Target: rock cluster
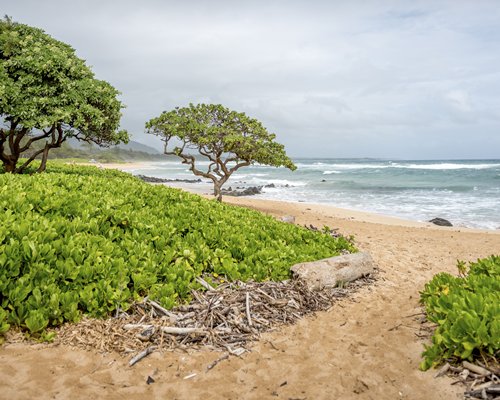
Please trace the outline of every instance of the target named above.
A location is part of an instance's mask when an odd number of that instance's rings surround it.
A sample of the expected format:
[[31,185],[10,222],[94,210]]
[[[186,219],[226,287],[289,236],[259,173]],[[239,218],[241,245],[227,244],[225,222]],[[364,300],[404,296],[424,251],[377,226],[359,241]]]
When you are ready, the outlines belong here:
[[242,189],[238,188],[234,190],[230,187],[228,189],[224,189],[222,190],[222,194],[228,196],[233,196],[237,197],[242,196],[248,196],[260,194],[262,193],[262,186],[253,186],[246,188]]
[[199,183],[203,181],[200,179],[171,179],[152,177],[139,174],[140,175],[136,175],[136,177],[146,182],[151,183],[163,183],[174,182],[195,183]]

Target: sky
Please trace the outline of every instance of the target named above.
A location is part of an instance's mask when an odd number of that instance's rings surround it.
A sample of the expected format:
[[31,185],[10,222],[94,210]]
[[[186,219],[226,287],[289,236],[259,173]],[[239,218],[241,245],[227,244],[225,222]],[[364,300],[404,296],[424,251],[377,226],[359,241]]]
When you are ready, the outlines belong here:
[[498,1],[438,1],[319,1],[272,1],[196,1],[124,0],[118,1],[0,0],[0,11],[18,22],[41,28],[55,38],[71,45],[93,70],[97,78],[108,81],[122,93],[121,100],[128,106],[123,110],[122,127],[130,132],[134,140],[160,148],[160,139],[144,133],[144,122],[176,107],[196,103],[217,103],[256,118],[284,144],[288,154],[294,157],[366,157],[400,159],[435,159],[500,158],[500,5]]

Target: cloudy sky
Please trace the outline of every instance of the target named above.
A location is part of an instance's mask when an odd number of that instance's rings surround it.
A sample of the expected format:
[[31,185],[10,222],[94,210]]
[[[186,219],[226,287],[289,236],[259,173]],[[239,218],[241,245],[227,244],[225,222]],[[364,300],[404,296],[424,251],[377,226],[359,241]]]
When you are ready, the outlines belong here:
[[257,118],[283,142],[291,156],[407,158],[412,159],[462,158],[500,158],[500,4],[497,0],[443,1],[272,1],[154,1],[105,1],[0,0],[0,11],[17,21],[42,28],[52,36],[73,46],[79,56],[91,65],[97,77],[108,81],[122,92],[122,100],[127,106],[123,113],[122,126],[133,134],[134,140],[153,145],[157,139],[144,134],[144,122],[164,111],[193,102],[219,103]]

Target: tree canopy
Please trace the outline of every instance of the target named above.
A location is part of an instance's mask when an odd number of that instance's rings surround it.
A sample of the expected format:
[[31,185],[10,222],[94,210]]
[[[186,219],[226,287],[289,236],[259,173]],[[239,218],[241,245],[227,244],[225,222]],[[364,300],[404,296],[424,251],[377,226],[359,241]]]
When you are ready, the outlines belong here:
[[[107,82],[95,78],[93,73],[83,60],[77,57],[73,48],[53,38],[40,29],[14,22],[6,16],[0,23],[0,158],[6,172],[21,172],[38,156],[42,153],[42,164],[39,171],[44,170],[48,152],[52,148],[59,147],[69,137],[106,146],[128,141],[128,133],[119,129],[122,104],[117,98],[119,92]],[[19,157],[36,141],[46,142],[44,146],[21,165],[18,165]]]
[[[237,169],[256,163],[278,167],[283,166],[292,170],[297,168],[286,154],[283,145],[276,142],[274,134],[269,133],[263,125],[257,120],[249,117],[244,113],[233,111],[220,105],[206,104],[191,105],[163,113],[158,117],[152,119],[146,123],[146,132],[160,136],[165,143],[164,154],[179,156],[195,175],[206,177],[214,182],[214,194],[220,202],[222,186]],[[194,154],[193,150],[210,161],[207,170],[201,170]]]

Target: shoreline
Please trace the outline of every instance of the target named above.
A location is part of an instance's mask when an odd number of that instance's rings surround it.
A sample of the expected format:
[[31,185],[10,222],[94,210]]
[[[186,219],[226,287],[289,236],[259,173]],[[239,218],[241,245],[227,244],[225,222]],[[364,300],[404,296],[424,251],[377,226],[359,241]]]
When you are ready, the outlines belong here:
[[252,208],[256,210],[280,217],[288,215],[295,216],[306,213],[304,211],[310,211],[334,218],[340,220],[383,225],[425,229],[446,232],[458,232],[481,233],[487,234],[500,235],[500,230],[495,230],[481,229],[458,226],[447,227],[443,226],[439,226],[429,222],[424,222],[411,220],[365,211],[361,211],[336,207],[331,205],[314,203],[264,199],[253,196],[245,197],[236,197],[224,196],[223,202],[230,204]]
[[[500,234],[500,229],[484,229],[455,225],[451,227],[444,227],[436,225],[432,223],[375,213],[370,211],[358,210],[336,207],[338,206],[323,203],[305,202],[289,200],[283,200],[267,199],[255,196],[247,196],[235,197],[234,196],[223,196],[223,202],[236,205],[240,205],[256,209],[260,211],[267,208],[264,202],[271,204],[275,204],[277,208],[287,209],[291,212],[291,208],[300,213],[308,209],[314,210],[323,213],[328,213],[336,216],[337,218],[342,219],[396,226],[400,226],[433,229],[451,232],[452,231],[460,232],[464,231],[476,233],[481,233]],[[162,185],[187,191],[210,199],[214,197],[209,193],[211,188],[211,184],[206,182],[200,183],[172,182],[166,183],[153,183],[157,185]],[[101,164],[98,165],[90,163],[80,164],[81,165],[91,165],[109,169],[117,169],[128,173],[134,169],[140,169],[149,166],[150,162],[131,162],[121,164],[117,163]],[[292,215],[285,213],[279,216]]]

